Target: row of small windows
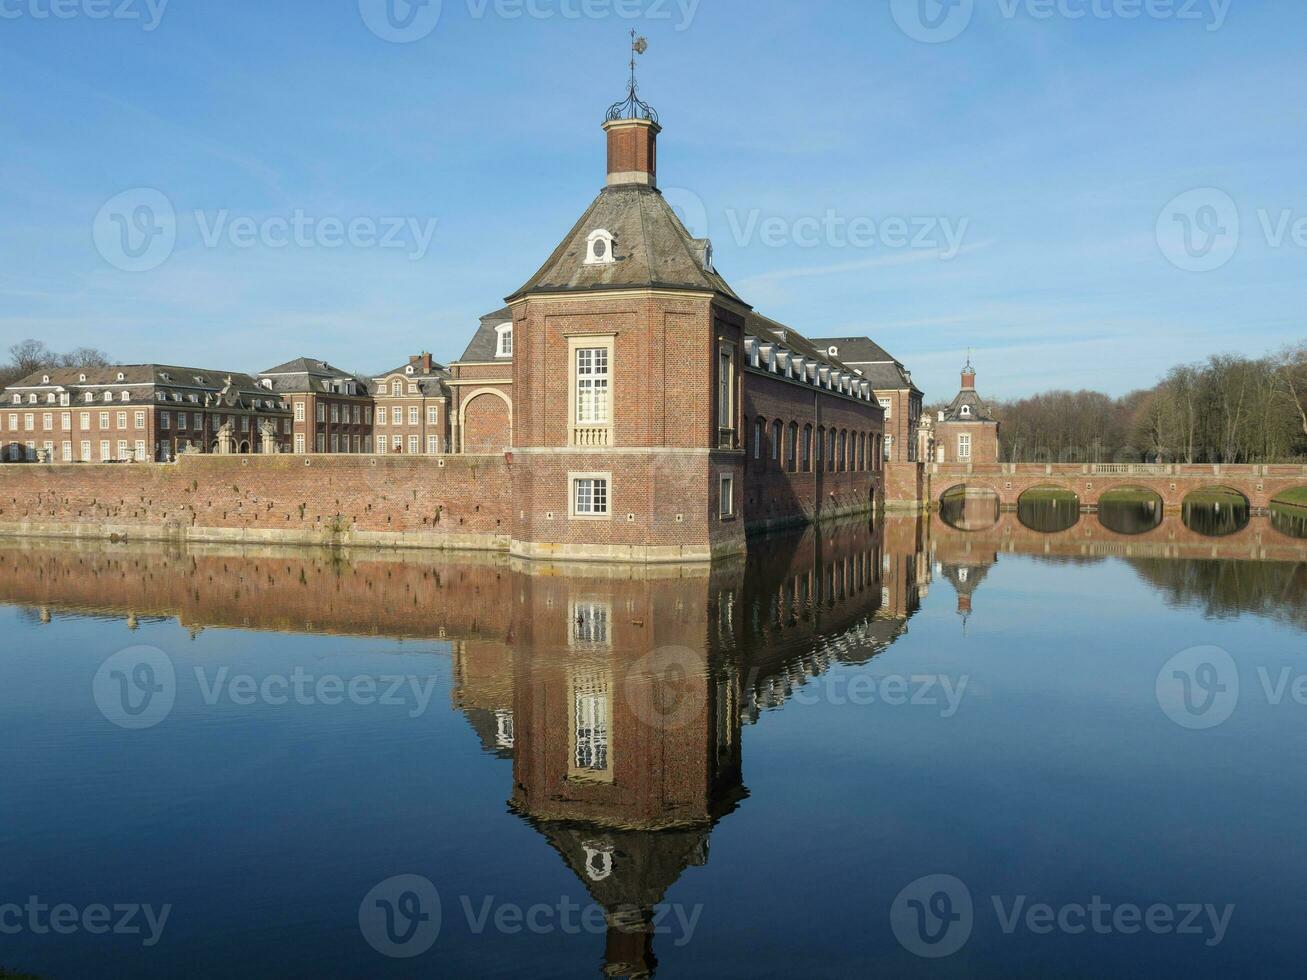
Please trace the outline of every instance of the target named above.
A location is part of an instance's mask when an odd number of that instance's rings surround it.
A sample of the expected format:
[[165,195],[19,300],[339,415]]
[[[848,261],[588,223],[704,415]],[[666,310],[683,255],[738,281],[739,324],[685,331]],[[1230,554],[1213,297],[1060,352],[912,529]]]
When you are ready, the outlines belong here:
[[750,364],[753,368],[766,370],[787,378],[862,400],[872,400],[872,393],[870,383],[853,374],[796,354],[775,343],[764,342],[754,337],[745,337],[745,348]]
[[[148,413],[142,409],[130,413],[125,411],[92,413],[88,412],[78,413],[78,428],[84,430],[92,429],[92,418],[96,419],[99,429],[129,429],[129,417],[134,423],[134,429],[146,430]],[[160,429],[169,431],[175,418],[177,430],[190,428],[190,419],[194,418],[194,427],[198,429],[205,426],[205,415],[200,412],[188,413],[163,411],[158,416]],[[36,431],[36,415],[32,413],[11,413],[7,415],[8,432]],[[251,415],[230,415],[225,418],[242,431],[250,431]],[[41,430],[50,431],[55,428],[54,412],[41,414]],[[65,431],[72,431],[73,413],[61,413],[59,417],[59,428]],[[220,414],[208,415],[211,425],[216,429],[224,423],[224,416]],[[283,422],[286,433],[289,434],[290,424],[288,419]]]
[[753,422],[751,456],[753,460],[764,465],[767,460],[787,472],[812,472],[815,464],[825,472],[869,471],[879,469],[881,460],[888,458],[892,448],[891,438],[871,433],[813,427],[810,423],[801,428],[797,422],[790,422],[787,427],[781,420],[768,421],[759,417]]

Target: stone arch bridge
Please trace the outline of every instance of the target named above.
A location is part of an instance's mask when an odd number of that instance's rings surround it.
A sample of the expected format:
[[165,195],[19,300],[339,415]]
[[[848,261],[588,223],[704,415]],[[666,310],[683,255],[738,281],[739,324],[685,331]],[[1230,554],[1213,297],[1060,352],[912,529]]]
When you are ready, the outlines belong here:
[[990,465],[936,463],[929,465],[930,499],[936,504],[943,495],[958,488],[995,493],[1002,508],[1015,508],[1024,492],[1038,488],[1057,488],[1075,493],[1083,510],[1096,510],[1103,495],[1114,490],[1143,489],[1158,493],[1168,510],[1180,507],[1188,496],[1200,490],[1227,489],[1243,494],[1255,512],[1266,511],[1277,496],[1297,487],[1307,487],[1307,465],[1145,464],[1071,464],[1007,463]]

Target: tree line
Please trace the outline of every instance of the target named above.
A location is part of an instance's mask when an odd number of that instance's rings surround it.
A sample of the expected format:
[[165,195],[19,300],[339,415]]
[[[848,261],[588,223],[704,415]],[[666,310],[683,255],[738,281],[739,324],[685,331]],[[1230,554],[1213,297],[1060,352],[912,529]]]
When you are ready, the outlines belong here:
[[1211,356],[1207,361],[1173,367],[1156,386],[1115,398],[1096,391],[1054,391],[1015,401],[993,403],[989,409],[1001,423],[1000,440],[1003,459],[1010,462],[1091,462],[1269,463],[1299,461],[1307,458],[1307,341],[1256,360],[1232,355]]
[[40,341],[29,339],[10,346],[8,363],[0,364],[0,388],[10,385],[38,371],[56,368],[72,368],[105,367],[112,363],[108,355],[97,349],[86,347],[78,348],[66,353],[57,353]]

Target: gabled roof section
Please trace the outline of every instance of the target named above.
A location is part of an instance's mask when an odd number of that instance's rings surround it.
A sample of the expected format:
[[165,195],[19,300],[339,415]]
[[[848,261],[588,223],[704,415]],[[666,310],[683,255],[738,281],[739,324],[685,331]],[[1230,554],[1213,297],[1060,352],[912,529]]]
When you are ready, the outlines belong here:
[[498,327],[503,324],[513,322],[512,308],[506,307],[500,310],[481,317],[479,327],[459,361],[465,363],[473,363],[496,362],[511,363],[511,357],[498,357]]
[[[721,295],[738,302],[744,302],[706,260],[707,242],[694,238],[656,188],[635,184],[606,186],[535,276],[508,299],[510,303],[531,293],[628,289],[669,288],[702,291]],[[586,264],[589,235],[600,228],[615,237],[614,262]]]
[[806,359],[818,361],[857,377],[859,373],[842,359],[828,355],[826,348],[807,338],[794,329],[753,311],[747,318],[746,333],[757,336],[763,341],[778,344]]
[[839,337],[835,338],[814,338],[811,342],[823,351],[835,347],[841,360],[856,367],[875,389],[883,391],[898,390],[908,390],[921,394],[904,365],[873,340],[865,337]]
[[[962,389],[944,412],[946,422],[993,422],[997,421],[974,389]],[[964,416],[961,411],[965,405],[970,409],[969,415]]]

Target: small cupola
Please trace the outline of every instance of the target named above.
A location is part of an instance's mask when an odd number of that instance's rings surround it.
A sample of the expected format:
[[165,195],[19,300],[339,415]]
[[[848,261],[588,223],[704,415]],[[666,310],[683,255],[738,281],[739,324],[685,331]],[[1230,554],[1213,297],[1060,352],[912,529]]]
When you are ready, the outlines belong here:
[[608,173],[607,182],[609,186],[632,184],[656,187],[657,155],[657,137],[661,130],[657,112],[639,97],[636,76],[636,58],[647,51],[648,41],[632,31],[632,49],[627,97],[609,108],[604,125],[608,140]]

